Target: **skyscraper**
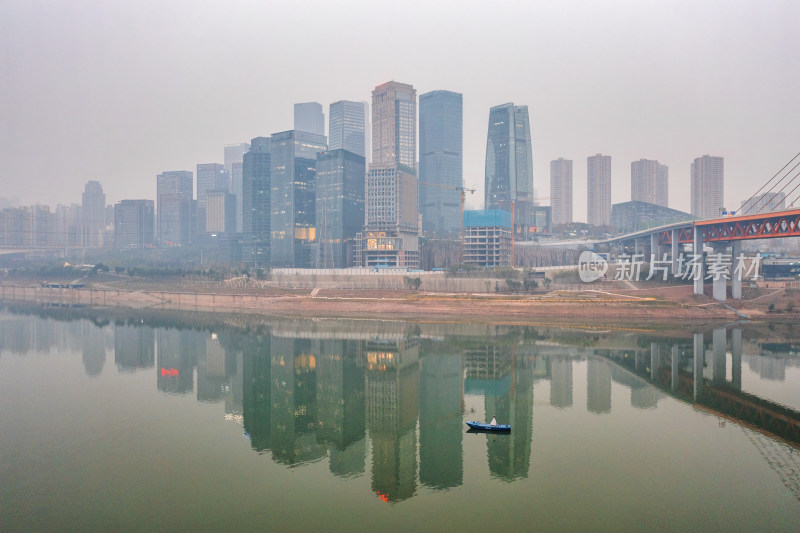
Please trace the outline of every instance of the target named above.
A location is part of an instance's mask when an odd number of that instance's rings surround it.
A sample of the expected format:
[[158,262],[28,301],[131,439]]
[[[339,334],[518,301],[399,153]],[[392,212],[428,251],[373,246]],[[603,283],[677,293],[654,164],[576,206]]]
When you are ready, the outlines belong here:
[[198,232],[202,233],[206,232],[205,224],[206,216],[206,193],[210,190],[229,190],[229,181],[227,172],[222,164],[217,163],[197,164],[197,208]]
[[691,213],[701,219],[721,217],[724,204],[724,158],[705,155],[695,159],[691,166]]
[[587,221],[589,225],[598,226],[610,225],[611,205],[611,157],[598,154],[587,158]]
[[315,186],[317,154],[327,149],[325,137],[302,131],[291,130],[286,132],[271,135],[270,177],[271,184],[270,205],[270,262],[273,267],[290,267],[302,268],[315,266],[317,257],[316,243]]
[[663,206],[668,208],[668,167],[665,165],[661,165],[658,161],[642,159],[631,163],[631,201],[640,201]]
[[527,106],[515,106],[512,102],[490,108],[485,167],[485,201],[486,209],[501,209],[511,212],[513,207],[513,232],[516,240],[526,240],[531,222],[531,207],[534,200],[533,193],[532,152],[529,115]]
[[298,103],[294,104],[294,130],[311,133],[317,135],[324,136],[324,115],[321,104],[314,102],[308,102],[304,103]]
[[270,167],[271,141],[269,137],[257,137],[251,140],[249,151],[243,155],[242,170],[242,231],[243,235],[242,248],[243,261],[246,265],[256,267],[269,265],[270,217],[270,196],[271,192]]
[[365,162],[363,156],[345,150],[339,149],[320,153],[317,157],[316,190],[316,223],[319,246],[318,268],[343,268],[352,266],[353,259],[352,255],[355,237],[363,229],[364,217]]
[[122,249],[143,248],[152,246],[154,234],[154,202],[150,200],[123,200],[115,206],[115,223],[114,240],[115,248]]
[[206,227],[208,232],[218,234],[229,234],[235,232],[235,225],[236,203],[235,196],[226,190],[208,190],[207,195],[206,220]]
[[236,232],[242,233],[242,165],[243,156],[249,149],[249,143],[241,143],[237,144],[229,144],[224,146],[224,165],[230,180],[230,192],[236,196]]
[[416,90],[410,85],[391,81],[378,86],[372,92],[372,166],[384,168],[391,167],[400,168],[405,166],[405,171],[415,172],[416,163]]
[[556,226],[562,224],[567,224],[573,222],[573,161],[561,158],[550,162],[550,185],[552,214],[551,225]]
[[454,237],[459,235],[463,223],[461,209],[461,196],[463,189],[463,114],[462,94],[454,92],[439,90],[421,95],[419,113],[420,127],[420,167],[419,171],[420,209],[422,216],[422,229],[425,234]]
[[102,246],[102,233],[105,227],[105,196],[101,184],[96,181],[88,181],[85,186],[85,190],[82,196],[82,214],[85,229],[83,247],[96,248]]
[[376,87],[372,94],[372,161],[367,177],[365,196],[365,229],[357,245],[357,262],[365,266],[379,266],[419,267],[418,185],[415,168],[416,164],[416,91],[413,86],[391,81]]
[[368,106],[365,102],[343,101],[330,103],[329,114],[329,151],[343,149],[363,157],[367,156]]
[[192,241],[193,231],[192,223],[193,197],[193,175],[191,171],[168,171],[157,175],[157,241],[162,246],[186,246]]

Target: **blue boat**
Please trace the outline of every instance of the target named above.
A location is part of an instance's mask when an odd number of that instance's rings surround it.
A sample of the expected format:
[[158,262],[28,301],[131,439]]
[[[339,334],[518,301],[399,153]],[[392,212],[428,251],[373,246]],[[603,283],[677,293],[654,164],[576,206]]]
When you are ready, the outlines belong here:
[[493,425],[488,423],[484,423],[472,421],[467,421],[466,423],[470,429],[482,431],[497,432],[510,432],[512,426],[505,424],[499,424]]

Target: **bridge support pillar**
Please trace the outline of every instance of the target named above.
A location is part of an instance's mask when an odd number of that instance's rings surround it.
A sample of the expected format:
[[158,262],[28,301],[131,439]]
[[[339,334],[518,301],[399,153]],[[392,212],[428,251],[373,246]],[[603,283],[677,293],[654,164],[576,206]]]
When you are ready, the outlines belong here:
[[726,381],[726,357],[727,347],[726,328],[714,328],[712,339],[713,353],[713,367],[712,371],[713,381],[714,385],[724,385]]
[[680,250],[680,246],[678,242],[679,238],[679,230],[673,229],[671,232],[671,249],[672,271],[672,275],[676,278],[679,274],[679,265],[678,261]]
[[[657,260],[661,260],[660,253],[660,235],[653,232],[650,236],[650,245],[651,255]],[[651,269],[652,271],[652,264]]]
[[741,300],[742,296],[742,268],[737,269],[736,267],[739,255],[741,254],[741,241],[732,241],[732,251],[731,256],[732,260],[731,285],[731,297],[736,300]]
[[671,351],[671,387],[673,391],[677,391],[679,387],[679,375],[680,357],[679,348],[677,345],[673,345]]
[[703,386],[703,374],[704,352],[703,333],[695,333],[693,337],[693,352],[694,360],[693,364],[694,382],[693,398],[696,402],[702,390]]
[[732,330],[732,346],[731,344],[732,352],[732,387],[738,390],[741,390],[742,382],[741,380],[742,376],[742,330],[737,328]]
[[726,301],[727,291],[727,280],[722,276],[717,276],[712,282],[713,298],[718,301],[722,302]]
[[699,261],[699,266],[694,273],[694,295],[703,295],[704,270],[703,243],[702,234],[698,227],[695,227],[693,233],[694,233],[693,240],[693,253],[697,261]]

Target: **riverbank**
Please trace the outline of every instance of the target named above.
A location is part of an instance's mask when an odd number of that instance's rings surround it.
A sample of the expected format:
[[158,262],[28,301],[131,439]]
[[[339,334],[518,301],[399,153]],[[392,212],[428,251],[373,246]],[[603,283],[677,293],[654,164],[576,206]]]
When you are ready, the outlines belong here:
[[[81,306],[247,313],[287,317],[359,318],[448,322],[453,321],[498,324],[547,325],[569,325],[578,323],[591,326],[636,329],[640,327],[698,325],[733,321],[738,319],[737,313],[706,296],[694,296],[689,285],[649,289],[557,290],[531,295],[432,293],[396,290],[286,289],[282,288],[234,289],[223,287],[200,287],[195,290],[169,290],[169,286],[142,283],[137,290],[111,288],[108,283],[88,283],[80,288],[44,287],[40,284],[4,282],[0,287],[0,296],[3,300],[36,302],[46,306]],[[738,312],[749,314],[751,320],[796,320],[796,314],[791,312],[770,315],[757,306],[739,305]]]

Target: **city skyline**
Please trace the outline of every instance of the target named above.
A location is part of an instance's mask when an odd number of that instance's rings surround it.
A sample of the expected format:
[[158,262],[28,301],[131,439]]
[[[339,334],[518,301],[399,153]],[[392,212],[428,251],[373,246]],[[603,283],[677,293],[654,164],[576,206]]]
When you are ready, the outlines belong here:
[[[222,146],[292,128],[294,103],[316,101],[325,106],[340,100],[368,101],[372,86],[393,79],[413,84],[420,94],[433,90],[452,90],[464,95],[464,185],[478,190],[467,198],[467,208],[481,208],[488,109],[507,101],[526,103],[531,115],[534,172],[540,196],[550,196],[545,182],[550,161],[560,156],[577,161],[597,152],[611,155],[618,163],[612,176],[612,203],[629,200],[627,162],[655,158],[672,169],[669,205],[688,212],[689,164],[698,154],[711,153],[726,158],[727,208],[736,208],[795,153],[800,127],[788,118],[800,114],[800,103],[793,97],[800,83],[793,54],[793,26],[800,13],[798,4],[657,3],[555,6],[544,4],[518,5],[508,31],[524,35],[521,45],[510,51],[493,42],[480,42],[468,36],[481,34],[484,22],[497,13],[497,5],[441,7],[425,19],[411,6],[383,6],[377,21],[356,3],[350,3],[349,36],[334,40],[343,5],[314,4],[302,10],[291,6],[205,6],[195,12],[192,26],[183,23],[180,9],[166,10],[144,2],[135,6],[51,5],[46,11],[24,2],[3,3],[0,39],[0,110],[4,119],[0,142],[2,196],[23,205],[79,202],[83,184],[90,179],[102,182],[109,205],[126,198],[156,198],[152,176],[171,169],[193,170],[199,162],[222,161]],[[310,45],[292,55],[273,54],[261,29],[267,21],[277,41],[293,27],[304,27]],[[389,21],[421,36],[418,43],[386,43],[372,47],[364,43],[378,42]],[[322,45],[330,57],[348,58],[299,71],[290,63],[311,57]],[[567,45],[551,47],[556,29],[567,27],[577,36]],[[423,30],[447,17],[452,22],[445,33],[429,38]],[[576,171],[574,197],[585,197],[586,175]],[[297,72],[290,83],[275,84],[274,72]],[[590,85],[569,81],[576,71],[593,77]],[[634,33],[600,39],[622,24]],[[442,53],[428,57],[419,51],[434,44],[443,46]],[[574,219],[586,220],[585,206],[577,204]],[[208,29],[214,27],[222,37],[208,42]],[[206,81],[210,69],[219,81]],[[152,10],[165,12],[153,20]]]

